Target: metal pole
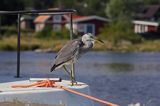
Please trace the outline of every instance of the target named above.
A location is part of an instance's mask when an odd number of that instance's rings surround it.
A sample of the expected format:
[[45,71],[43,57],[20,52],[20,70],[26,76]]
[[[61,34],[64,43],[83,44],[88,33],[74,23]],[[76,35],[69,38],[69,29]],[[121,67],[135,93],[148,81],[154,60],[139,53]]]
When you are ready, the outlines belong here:
[[[73,17],[71,13],[70,15],[70,40],[74,39],[73,38]],[[72,82],[72,87],[74,82],[72,81],[74,80],[75,82],[75,72],[74,63],[72,63],[71,66],[71,74]]]
[[1,14],[0,16],[0,36],[2,34],[1,31],[1,26],[2,28],[1,21]]
[[[26,14],[30,15],[32,14],[37,15],[35,14],[40,15],[47,15],[52,14],[50,15],[55,14],[69,14],[70,16],[70,39],[73,39],[73,21],[72,21],[73,19],[72,14],[76,12],[76,10],[72,9],[66,9],[64,10],[40,10],[24,11],[0,11],[0,16],[3,15],[17,15],[18,17],[17,23],[18,29],[17,27],[18,32],[17,43],[17,72],[15,77],[19,78],[20,76],[20,38],[21,34],[20,29],[20,19],[22,14]],[[0,21],[1,26],[2,24]],[[0,17],[0,19],[1,18],[3,17]],[[0,20],[1,21],[1,19]]]
[[18,32],[17,45],[17,73],[16,78],[19,78],[20,76],[20,34],[21,36],[20,27],[20,22],[21,14],[18,14]]
[[72,22],[73,18],[72,14],[70,14],[70,40],[74,39],[73,38],[73,20]]

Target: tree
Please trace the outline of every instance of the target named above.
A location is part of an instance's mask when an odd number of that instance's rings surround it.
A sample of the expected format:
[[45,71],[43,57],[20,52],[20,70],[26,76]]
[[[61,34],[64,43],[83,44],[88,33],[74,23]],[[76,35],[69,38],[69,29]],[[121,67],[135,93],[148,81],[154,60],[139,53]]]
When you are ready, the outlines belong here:
[[132,20],[132,16],[133,18],[136,9],[138,5],[137,6],[138,2],[136,0],[132,1],[134,0],[110,0],[110,1],[107,5],[106,10],[106,14],[111,18],[111,22],[109,26],[109,27],[106,28],[102,30],[102,35],[106,37],[109,40],[115,44],[116,44],[120,41],[121,42],[123,40],[128,40],[132,42],[135,42],[139,40],[140,39],[136,36],[135,35],[133,31]]
[[[1,0],[0,6],[0,10],[3,11],[10,11],[23,10],[24,8],[23,0]],[[4,24],[12,24],[16,22],[17,16],[5,16],[7,15],[3,16],[5,15],[1,16],[1,22],[2,26]]]
[[109,1],[107,0],[100,0],[102,1],[94,0],[56,0],[56,6],[59,5],[64,8],[72,8],[77,10],[78,12],[78,14],[83,15],[94,15],[105,16],[105,7],[106,5],[105,4]]
[[143,3],[147,5],[153,5],[160,4],[160,0],[143,0]]
[[44,9],[53,8],[53,6],[55,3],[55,1],[53,0],[33,0],[33,5],[35,9]]
[[101,30],[101,38],[102,36],[105,40],[105,38],[109,41],[116,45],[118,43],[124,40],[128,41],[127,40],[132,42],[133,43],[141,42],[139,41],[141,40],[140,37],[135,34],[134,35],[133,29],[133,25],[131,24],[131,20],[130,18],[125,16],[122,16],[117,19],[121,21],[115,21],[113,22],[108,26]]
[[108,16],[113,20],[117,20],[119,17],[124,16],[132,17],[134,14],[134,10],[136,9],[138,2],[135,0],[109,0],[111,1],[107,4],[106,9],[106,15]]
[[105,4],[110,0],[99,0],[101,1],[97,0],[85,0],[84,4],[82,5],[84,5],[84,9],[85,9],[83,13],[85,13],[86,11],[87,15],[94,15],[105,16],[105,9],[106,5]]

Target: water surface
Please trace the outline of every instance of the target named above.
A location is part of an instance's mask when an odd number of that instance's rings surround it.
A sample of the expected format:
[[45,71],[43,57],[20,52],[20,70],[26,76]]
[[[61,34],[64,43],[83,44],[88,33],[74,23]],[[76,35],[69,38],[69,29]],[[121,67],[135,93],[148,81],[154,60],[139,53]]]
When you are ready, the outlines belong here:
[[[158,106],[160,103],[160,53],[124,53],[102,52],[90,52],[81,57],[76,66],[76,77],[78,81],[84,82],[90,85],[92,95],[111,102],[117,103],[122,106],[126,106],[131,103],[136,103],[138,102],[147,106]],[[50,69],[54,59],[56,53],[45,53],[25,52],[21,52],[21,75],[23,78],[30,77],[60,77],[64,79],[68,79],[67,74],[61,69],[57,70],[56,72],[50,73]],[[16,52],[0,52],[0,76],[16,76]],[[95,102],[95,106],[104,106],[96,102]]]

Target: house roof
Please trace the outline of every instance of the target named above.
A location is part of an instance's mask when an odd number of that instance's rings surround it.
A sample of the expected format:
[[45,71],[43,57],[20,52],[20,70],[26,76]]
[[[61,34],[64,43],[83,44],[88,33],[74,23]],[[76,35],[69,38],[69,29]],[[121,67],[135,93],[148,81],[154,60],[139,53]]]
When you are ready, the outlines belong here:
[[81,19],[86,17],[88,16],[85,16],[73,15],[73,20]]
[[141,7],[139,10],[139,11],[136,15],[137,18],[143,18],[141,19],[146,18],[153,18],[154,16],[158,11],[160,9],[160,5],[150,5],[146,7]]
[[111,21],[109,19],[98,16],[80,16],[82,17],[77,17],[73,18],[73,22],[79,22],[86,21],[90,20],[95,19],[108,22]]
[[146,25],[155,26],[159,26],[159,23],[157,22],[146,21],[142,21],[134,20],[133,23],[136,24]]
[[[74,15],[73,13],[73,17],[71,18],[73,18],[73,22],[79,22],[86,21],[90,20],[95,19],[108,22],[109,21],[111,21],[109,19],[98,16],[86,16]],[[34,21],[34,23],[43,23],[48,20],[51,16],[52,15],[44,15],[40,16],[37,16]],[[66,14],[67,15],[63,15],[63,17],[67,20],[65,22],[69,21],[70,20],[70,16]]]
[[34,21],[34,23],[43,23],[52,16],[48,15],[44,15],[42,16],[38,16]]
[[[82,16],[73,14],[72,17],[73,21],[74,20],[86,17],[88,16]],[[66,14],[64,15],[63,15],[66,20],[69,21],[70,19],[70,15]]]
[[160,5],[151,5],[145,15],[145,17],[149,18],[154,16],[159,9],[160,7]]
[[[50,15],[39,15],[41,16],[37,16],[34,21],[34,23],[43,23],[52,16]],[[50,8],[47,10],[62,10],[59,8]]]
[[[43,23],[44,22],[52,16],[50,15],[46,15],[42,16],[38,16],[34,21],[36,23]],[[79,19],[83,17],[86,17],[84,16],[73,15],[73,20]],[[67,19],[65,20],[69,20],[69,16],[67,15],[62,15]]]

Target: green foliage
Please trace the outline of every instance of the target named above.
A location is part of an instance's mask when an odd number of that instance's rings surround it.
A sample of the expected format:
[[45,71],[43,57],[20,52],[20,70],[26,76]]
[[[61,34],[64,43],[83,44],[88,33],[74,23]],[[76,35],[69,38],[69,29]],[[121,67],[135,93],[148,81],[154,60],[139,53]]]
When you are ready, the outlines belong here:
[[[23,10],[25,6],[24,5],[23,0],[1,0],[0,3],[0,10],[3,11],[10,11]],[[7,15],[2,15],[0,18],[2,19],[0,20],[2,25],[5,25],[3,24],[8,25],[15,23],[16,23],[17,16],[13,15],[15,16],[11,15],[9,16]]]
[[16,26],[4,26],[0,28],[0,34],[2,35],[9,36],[17,34],[17,30]]
[[0,50],[9,51],[15,51],[16,50],[16,46],[15,45],[7,44],[3,44],[0,46]]
[[105,9],[106,5],[105,4],[110,0],[100,0],[102,1],[96,0],[84,0],[84,2],[82,4],[83,7],[81,8],[77,8],[77,10],[79,10],[81,14],[90,15],[96,15],[94,14],[101,16],[105,16]]
[[[160,4],[160,1],[158,0],[1,0],[0,6],[0,10],[2,11],[6,10],[7,11],[21,10],[40,9],[57,8],[72,8],[77,10],[79,15],[96,15],[105,16],[109,16],[112,18],[116,18],[120,15],[118,14],[125,14],[129,16],[134,14],[132,10],[137,9],[137,6],[141,4],[141,5],[148,4],[146,5],[155,4]],[[16,22],[17,16],[2,16],[1,19],[1,24],[6,25],[16,24]]]
[[[6,11],[23,10],[27,10],[36,9],[36,10],[40,9],[57,8],[72,8],[77,10],[79,15],[96,15],[105,16],[105,12],[104,10],[106,6],[105,4],[110,0],[100,0],[102,1],[94,0],[1,0],[0,6],[0,10],[2,11],[6,10]],[[1,17],[2,23],[0,24],[7,25],[16,24],[16,22],[17,16],[3,16]]]
[[[0,29],[0,37],[6,36],[5,37],[13,36],[17,36],[18,31],[16,30],[18,30],[16,26],[1,26]],[[33,35],[33,30],[29,29],[27,29],[23,30],[25,29],[21,29],[21,35],[25,35],[25,36],[29,35]]]
[[41,38],[47,38],[51,37],[52,33],[52,27],[48,26],[46,27],[42,30],[36,33],[36,37]]
[[133,43],[141,42],[141,38],[138,35],[134,34],[133,29],[134,29],[131,22],[132,22],[132,18],[134,15],[135,11],[138,6],[138,2],[137,0],[131,1],[133,0],[110,0],[110,1],[107,6],[106,10],[106,14],[110,17],[112,21],[109,26],[103,29],[101,35],[102,35],[107,38],[107,39],[115,44],[117,44],[125,40],[125,41],[129,41]]
[[49,39],[47,38],[60,39],[69,39],[69,31],[65,28],[61,29],[63,30],[57,31],[53,31],[52,27],[48,26],[46,27],[41,31],[36,33],[36,37],[38,38],[45,39],[43,38]]
[[23,0],[1,0],[0,6],[0,10],[4,10],[8,11],[6,10],[11,11],[16,10],[20,10],[24,9],[24,4]]
[[30,8],[35,9],[44,9],[56,7],[67,8],[73,8],[78,10],[78,13],[81,13],[82,15],[87,14],[104,15],[104,11],[106,7],[106,3],[107,5],[107,14],[110,15],[110,12],[108,11],[116,10],[114,11],[119,11],[123,10],[125,12],[129,11],[137,7],[137,3],[150,4],[159,4],[160,2],[159,0],[99,0],[101,1],[97,0],[1,0],[0,6],[0,10],[22,10]]
[[107,15],[113,20],[117,20],[119,17],[124,16],[130,17],[134,15],[134,10],[137,8],[138,4],[137,0],[109,0],[111,1],[107,4],[106,9],[106,15]]
[[100,35],[104,37],[102,38],[105,38],[110,41],[114,43],[115,44],[116,44],[124,40],[129,41],[133,43],[136,43],[141,42],[141,38],[138,35],[134,34],[133,29],[133,28],[130,18],[122,16],[123,17],[118,17],[120,18],[116,20],[118,21],[115,21],[108,26],[101,30],[101,34]]
[[25,0],[28,1],[32,1],[33,2],[32,5],[33,3],[33,8],[38,9],[44,9],[53,8],[54,3],[55,5],[55,0]]
[[151,5],[151,4],[155,5],[156,4],[160,4],[160,0],[143,0],[143,3],[147,5]]
[[69,30],[65,29],[67,28],[62,28],[62,30],[58,31],[52,33],[52,38],[55,39],[69,39],[70,38],[69,34]]
[[31,43],[33,44],[26,43],[22,43],[21,46],[21,50],[35,50],[41,47],[39,46],[41,45],[37,44]]

